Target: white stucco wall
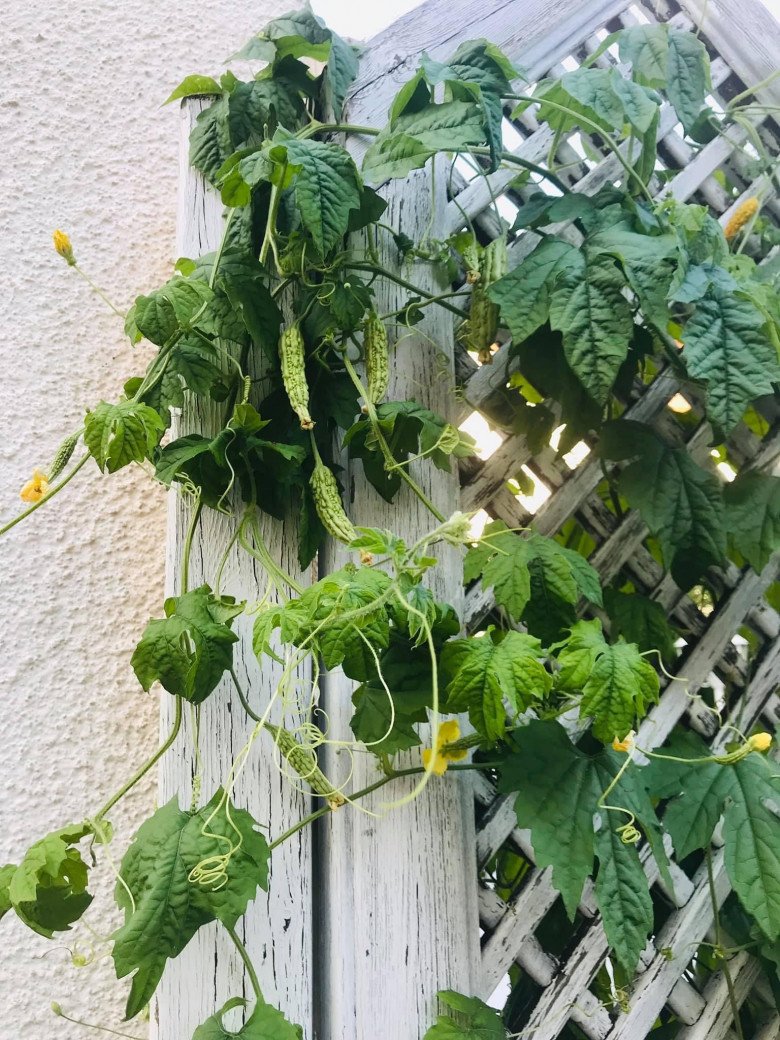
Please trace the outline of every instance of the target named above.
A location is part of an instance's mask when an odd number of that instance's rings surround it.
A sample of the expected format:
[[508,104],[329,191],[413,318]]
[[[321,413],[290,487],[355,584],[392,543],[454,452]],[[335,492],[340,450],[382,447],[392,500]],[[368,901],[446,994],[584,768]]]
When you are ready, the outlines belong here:
[[[173,255],[179,121],[176,106],[158,107],[172,87],[188,72],[219,72],[223,60],[269,17],[295,4],[274,0],[12,0],[1,8],[0,177],[0,519],[10,519],[21,506],[17,493],[35,465],[46,467],[63,434],[79,426],[85,406],[116,397],[125,378],[140,371],[144,359],[126,343],[120,323],[52,251],[51,234],[56,226],[70,231],[78,259],[121,307],[168,276]],[[40,835],[95,811],[154,747],[157,740],[156,697],[142,693],[129,666],[130,653],[149,614],[160,610],[163,588],[164,499],[138,469],[102,479],[92,463],[62,495],[0,541],[0,717],[3,721],[0,766],[0,863],[15,861]],[[31,933],[11,914],[0,923],[0,1040],[75,1040],[92,1034],[54,1018],[49,1008],[53,999],[74,1016],[119,1029],[127,984],[115,981],[106,946],[97,945],[98,961],[77,971],[69,962],[70,935],[52,943]],[[127,837],[154,803],[151,781],[111,816],[121,835],[112,849],[118,860]],[[90,922],[98,935],[108,935],[118,921],[110,899],[111,879],[103,869]],[[146,1025],[135,1021],[124,1029],[135,1036],[145,1036]],[[95,943],[82,929],[82,948]]]

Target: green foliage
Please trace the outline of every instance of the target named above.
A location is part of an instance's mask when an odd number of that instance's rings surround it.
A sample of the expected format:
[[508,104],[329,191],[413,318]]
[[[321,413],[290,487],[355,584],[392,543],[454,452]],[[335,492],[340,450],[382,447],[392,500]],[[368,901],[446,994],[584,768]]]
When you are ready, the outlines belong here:
[[657,650],[665,664],[673,661],[677,654],[675,645],[676,633],[670,624],[665,611],[660,603],[636,592],[626,592],[607,587],[604,591],[604,604],[612,625],[613,636],[622,636],[627,642],[636,644],[639,650],[643,652]]
[[468,583],[481,575],[483,588],[493,587],[496,602],[505,609],[514,620],[523,621],[531,632],[548,644],[575,621],[575,608],[581,596],[598,605],[602,604],[602,593],[597,573],[580,554],[561,545],[554,540],[532,532],[525,536],[509,531],[503,521],[495,521],[484,528],[481,541],[469,550],[464,567],[464,578]]
[[759,396],[772,393],[773,383],[780,381],[780,368],[775,351],[764,333],[765,319],[751,302],[721,288],[712,286],[697,303],[695,313],[684,327],[685,342],[684,356],[689,375],[706,383],[708,390],[708,414],[716,426],[728,434],[743,415],[748,403]]
[[152,408],[131,399],[122,399],[116,404],[101,402],[92,410],[87,412],[84,423],[84,442],[101,470],[112,473],[134,462],[141,462],[150,457],[166,426],[159,414]]
[[[213,439],[197,434],[189,434],[167,444],[158,454],[155,473],[160,482],[170,486],[173,482],[196,488],[203,503],[213,508],[222,509],[236,483],[243,502],[261,504],[267,513],[281,518],[289,501],[290,486],[300,480],[300,465],[305,457],[305,450],[301,445],[279,443],[258,436],[259,432],[269,425],[250,404],[237,406],[231,419]],[[274,478],[269,484],[268,475]]]
[[430,1027],[425,1034],[423,1040],[506,1040],[507,1033],[500,1018],[495,1010],[476,997],[468,997],[451,990],[437,992],[438,1001],[448,1009],[445,1013],[438,1015],[436,1024]]
[[236,604],[233,597],[216,597],[206,584],[179,597],[171,597],[164,602],[166,618],[150,620],[130,661],[142,686],[147,692],[155,681],[159,681],[168,692],[199,705],[214,690],[224,673],[233,666],[233,645],[239,637],[231,630],[231,623],[243,610],[243,604]]
[[776,941],[780,933],[780,835],[775,808],[779,803],[780,783],[775,766],[762,755],[754,752],[731,763],[709,761],[688,764],[683,760],[706,758],[711,753],[697,737],[689,734],[678,737],[660,753],[682,758],[682,762],[657,758],[644,774],[651,796],[671,800],[664,816],[664,825],[671,835],[677,855],[682,859],[695,850],[708,848],[714,829],[722,815],[725,864],[732,887],[767,939]]
[[703,43],[692,33],[664,25],[639,25],[626,29],[620,36],[620,59],[631,63],[633,79],[640,84],[665,90],[686,132],[690,133],[700,113],[711,85],[708,55]]
[[569,692],[581,690],[580,716],[593,718],[592,734],[606,744],[616,739],[622,740],[634,726],[637,718],[643,718],[650,705],[658,700],[659,680],[654,669],[640,653],[636,645],[620,641],[611,645],[604,640],[600,623],[596,621],[578,621],[572,626],[569,638],[558,646],[558,661],[560,669],[556,681],[558,687]]
[[442,668],[448,677],[447,706],[452,712],[468,711],[470,720],[475,729],[490,742],[501,739],[506,731],[507,713],[505,699],[514,718],[536,701],[541,701],[550,689],[552,681],[542,662],[541,644],[533,637],[517,632],[500,633],[491,628],[480,638],[471,638],[447,642],[442,653]]
[[[114,899],[126,917],[124,923],[114,935],[113,956],[118,979],[134,972],[126,1010],[127,1019],[139,1014],[154,992],[167,960],[178,955],[200,927],[216,919],[232,927],[241,917],[260,886],[267,889],[269,849],[265,839],[257,830],[250,814],[231,805],[220,788],[206,806],[194,813],[182,811],[174,798],[143,823],[123,859]],[[198,870],[216,869],[216,863],[222,868],[220,876],[198,876]]]
[[[626,988],[654,923],[643,839],[669,882],[654,798],[682,857],[707,847],[722,816],[727,871],[749,919],[743,930],[765,965],[776,962],[780,912],[777,776],[748,743],[717,761],[692,742],[680,744],[682,763],[657,758],[649,769],[606,745],[636,729],[658,698],[657,658],[673,663],[675,633],[661,604],[635,593],[629,583],[605,591],[588,559],[598,529],[622,525],[626,506],[637,509],[651,534],[646,545],[684,589],[728,559],[762,569],[780,546],[779,478],[746,469],[728,486],[689,456],[681,438],[693,433],[721,460],[744,458],[744,436],[767,436],[765,397],[780,383],[778,265],[756,263],[779,240],[767,210],[729,240],[707,207],[651,196],[672,174],[656,165],[662,94],[674,106],[694,153],[735,122],[750,134],[756,176],[774,174],[745,95],[718,114],[706,107],[710,62],[699,38],[667,25],[639,25],[608,36],[583,67],[539,84],[533,96],[515,94],[519,71],[487,40],[466,41],[441,62],[424,54],[379,127],[336,126],[358,69],[358,53],[306,8],[274,18],[237,56],[259,66],[249,78],[188,76],[167,99],[207,96],[190,138],[190,157],[229,210],[216,251],[177,262],[168,282],[136,299],[124,321],[127,336],[156,347],[145,372],[128,380],[118,403],[99,402],[67,443],[82,442],[103,472],[149,461],[160,483],[190,497],[193,509],[179,595],[146,628],[131,659],[137,678],[198,706],[231,670],[240,602],[187,582],[191,542],[208,509],[226,514],[204,529],[231,531],[214,582],[219,591],[235,554],[247,553],[265,577],[247,592],[260,668],[275,660],[276,687],[257,711],[282,710],[266,727],[251,705],[258,691],[237,689],[236,700],[256,722],[243,756],[268,737],[303,781],[320,741],[332,739],[316,705],[321,670],[340,669],[353,684],[350,752],[377,754],[382,773],[371,789],[397,779],[394,756],[412,751],[408,772],[422,772],[418,751],[434,713],[467,713],[467,733],[451,718],[432,750],[436,785],[449,762],[499,773],[501,790],[514,792],[519,826],[530,827],[537,866],[550,866],[566,912],[573,917],[591,877],[616,965],[614,988]],[[456,401],[436,415],[425,401],[383,401],[387,380],[372,378],[366,316],[409,349],[395,363],[431,366],[452,344],[436,343],[439,307],[457,315],[460,340],[485,364],[507,328],[512,339],[488,380],[496,391],[484,408],[506,436],[521,438],[545,480],[553,441],[560,458],[582,440],[598,452],[573,479],[598,495],[551,538],[492,522],[474,543],[470,515],[444,517],[416,478],[430,463],[449,474],[476,446],[450,422]],[[221,791],[202,809],[195,778],[190,812],[171,801],[143,824],[123,861],[116,895],[126,921],[113,938],[117,974],[132,977],[128,1016],[149,1002],[168,959],[178,956],[202,924],[219,921],[231,929],[267,879],[269,847],[248,814],[231,806]],[[420,171],[435,157],[438,174],[461,151],[483,172],[515,170],[514,189],[548,181],[521,203],[508,241],[521,261],[507,274],[502,238],[487,246],[471,227],[439,242],[433,223],[416,243],[405,226],[384,224],[385,201],[372,185]],[[183,708],[177,699],[174,731],[90,823],[50,834],[0,873],[0,917],[12,911],[44,936],[67,930],[91,903],[79,841],[92,838],[91,853],[111,836],[102,818],[175,743]],[[374,490],[390,503],[403,482],[437,524],[410,545],[392,531],[356,526],[368,504],[355,481],[357,459]],[[433,568],[467,546],[464,578],[492,591],[496,604],[481,633],[465,635],[457,611],[436,598]],[[427,1040],[505,1040],[502,1020],[478,999],[444,991],[442,1013]],[[258,994],[241,1030],[229,1032],[223,1017],[245,1001],[231,1001],[197,1029],[194,1040],[298,1040],[302,1033]],[[620,418],[662,368],[680,380],[694,407],[688,415],[658,414],[655,428]],[[536,165],[503,148],[504,105],[518,100],[551,135],[550,157]],[[595,194],[567,190],[558,146],[572,129],[594,163],[609,151],[609,174]],[[506,848],[486,868],[500,898],[510,900],[529,863]],[[326,800],[314,817],[362,798],[318,773],[309,786]],[[273,556],[263,541],[271,519],[288,524],[295,515],[298,543]],[[328,534],[335,531],[359,565],[327,548],[313,582],[304,575]],[[26,484],[23,497],[36,507],[69,458]],[[561,905],[546,924],[545,949],[564,951]],[[335,132],[370,140],[360,169]],[[617,42],[624,66],[600,68],[595,62]],[[604,607],[611,637],[580,613]],[[58,231],[54,249],[73,268],[70,240]],[[577,747],[556,720],[579,715]],[[533,995],[525,979],[514,988],[517,1006]],[[489,477],[477,459],[467,461],[470,477]],[[284,570],[295,550],[304,578]],[[522,458],[504,476],[516,490]],[[725,193],[743,191],[724,177]],[[591,480],[600,460],[605,480]],[[414,190],[433,182],[420,173]]]
[[401,486],[401,479],[396,468],[390,468],[381,448],[379,438],[383,436],[393,460],[398,465],[405,464],[410,456],[422,455],[429,458],[439,468],[449,472],[451,457],[462,458],[473,453],[474,443],[472,438],[458,430],[441,417],[413,401],[391,401],[379,405],[376,410],[378,420],[376,425],[364,415],[346,432],[343,443],[349,447],[350,457],[362,459],[366,477],[386,501],[391,501]]
[[290,1023],[280,1011],[268,1004],[256,1004],[246,1022],[237,1032],[226,1028],[223,1023],[223,1017],[229,1011],[240,1006],[245,1007],[247,1003],[243,998],[232,998],[214,1015],[196,1029],[191,1040],[229,1040],[233,1037],[237,1037],[241,1040],[302,1040],[303,1032],[301,1027]]
[[31,846],[18,866],[7,865],[0,869],[0,918],[12,908],[20,920],[38,934],[51,939],[55,932],[69,931],[72,924],[80,919],[91,903],[93,896],[87,892],[88,868],[78,848],[79,841],[93,832],[88,824],[70,826],[51,833]]
[[628,813],[636,815],[664,875],[669,874],[659,825],[650,800],[635,770],[624,771],[606,799],[605,792],[613,784],[625,759],[609,750],[593,757],[582,754],[571,742],[559,723],[552,721],[532,722],[509,735],[505,758],[500,770],[500,790],[517,793],[516,809],[519,826],[530,827],[537,866],[552,867],[553,882],[560,892],[571,918],[575,913],[587,877],[593,872],[594,855],[598,857],[599,868],[596,880],[596,894],[610,944],[627,972],[634,970],[653,923],[652,907],[635,845],[623,843],[617,829],[626,823]]
[[780,546],[780,478],[755,472],[743,473],[724,488],[726,515],[726,527],[733,542],[738,550],[758,573],[764,568],[772,555]]
[[631,506],[638,509],[652,533],[659,538],[666,563],[677,583],[686,590],[697,580],[708,566],[720,564],[725,560],[726,539],[723,502],[720,484],[716,477],[704,470],[693,460],[684,447],[673,447],[664,441],[649,427],[633,421],[622,420],[606,425],[602,433],[601,452],[607,458],[623,460],[634,459],[620,474],[617,485]]

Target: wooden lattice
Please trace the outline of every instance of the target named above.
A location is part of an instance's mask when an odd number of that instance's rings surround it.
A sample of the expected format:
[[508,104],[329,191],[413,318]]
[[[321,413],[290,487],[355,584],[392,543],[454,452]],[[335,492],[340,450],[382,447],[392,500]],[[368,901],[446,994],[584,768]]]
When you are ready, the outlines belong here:
[[[726,978],[717,970],[699,984],[694,966],[699,944],[712,939],[713,915],[705,865],[691,874],[672,864],[673,891],[665,889],[651,856],[642,861],[666,920],[644,953],[638,978],[631,992],[597,996],[593,982],[608,957],[608,946],[591,890],[586,886],[575,923],[565,935],[555,935],[555,955],[544,945],[558,898],[548,871],[536,869],[529,834],[517,827],[512,797],[498,796],[485,777],[475,781],[482,959],[481,996],[500,1007],[509,995],[511,1029],[539,1040],[560,1036],[641,1040],[664,1022],[677,1021],[679,1040],[735,1038]],[[595,546],[589,557],[605,584],[629,579],[636,589],[662,604],[687,636],[674,679],[666,679],[661,701],[641,726],[639,745],[650,748],[660,745],[679,721],[697,731],[715,748],[722,749],[727,738],[715,712],[696,693],[709,684],[724,688],[722,723],[737,722],[743,730],[758,720],[772,730],[780,717],[776,688],[780,680],[780,616],[765,598],[777,577],[780,561],[773,560],[761,575],[734,567],[708,573],[701,587],[683,594],[646,546],[648,531],[635,511],[618,518],[601,497],[604,473],[591,441],[566,461],[551,448],[534,455],[524,437],[501,434],[501,445],[487,458],[462,464],[462,506],[517,527],[529,524],[551,536],[573,519]],[[712,57],[712,104],[715,109],[768,72],[780,38],[778,27],[756,4],[721,2],[700,10],[696,4],[616,4],[575,5],[551,26],[552,47],[512,35],[513,22],[491,8],[484,21],[505,27],[504,38],[491,37],[536,79],[577,67],[614,29],[658,18],[688,30],[698,24]],[[741,200],[760,193],[774,218],[779,213],[774,184],[763,177],[752,181],[748,135],[735,129],[694,152],[681,135],[674,112],[668,104],[662,110],[655,193],[704,204],[724,223]],[[452,178],[453,196],[446,211],[444,235],[464,227],[464,212],[486,240],[503,230],[501,214],[510,216],[537,185],[514,190],[512,171],[468,178],[461,163]],[[463,386],[463,419],[477,410],[499,429],[506,416],[512,363],[507,343],[482,367],[463,350],[456,359]],[[619,176],[620,165],[593,140],[585,151],[578,140],[563,140],[555,152],[562,178],[575,190],[590,193]],[[746,466],[769,468],[780,451],[780,431],[775,401],[758,403],[768,431],[762,438],[741,423],[728,440],[728,464],[737,471]],[[760,1009],[755,1040],[779,1037],[780,1021],[773,998],[749,951],[742,951],[730,960],[737,1003],[749,997]],[[657,427],[681,429],[667,405],[680,388],[671,372],[662,370],[650,385],[636,383],[625,415]],[[552,133],[527,114],[506,131],[517,155],[544,162],[552,143]],[[529,864],[508,903],[499,897],[485,869],[507,845]],[[700,464],[715,466],[710,454],[711,434],[689,385],[684,390],[699,423],[687,423],[687,448]],[[471,628],[483,623],[495,605],[479,585],[468,591],[466,615]],[[510,483],[521,467],[537,484],[536,509]],[[526,231],[510,242],[510,264],[519,263],[539,239]],[[755,125],[767,148],[777,152],[777,128],[769,118]],[[720,855],[715,857],[714,885],[721,902],[730,892]],[[468,35],[490,35],[490,26],[470,25]],[[608,50],[596,60],[604,68],[617,62]]]

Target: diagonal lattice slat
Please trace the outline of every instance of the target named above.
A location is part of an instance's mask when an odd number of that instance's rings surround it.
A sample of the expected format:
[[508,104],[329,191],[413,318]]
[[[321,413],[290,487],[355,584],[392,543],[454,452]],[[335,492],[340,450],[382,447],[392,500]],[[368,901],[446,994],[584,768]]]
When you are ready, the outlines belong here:
[[[552,535],[574,518],[595,544],[589,558],[605,584],[630,578],[637,589],[663,605],[687,636],[678,676],[667,680],[660,701],[640,728],[640,746],[658,747],[680,720],[722,750],[731,724],[746,730],[756,722],[773,728],[779,717],[780,616],[766,598],[780,572],[777,558],[759,575],[732,565],[708,574],[702,584],[711,594],[712,603],[678,589],[647,546],[648,531],[637,512],[617,517],[600,496],[605,471],[591,441],[570,466],[552,447],[534,453],[524,436],[507,434],[509,379],[516,365],[506,342],[485,366],[463,351],[456,358],[462,390],[458,422],[478,411],[499,435],[501,443],[489,458],[461,463],[462,508]],[[546,948],[547,928],[559,900],[548,870],[536,869],[530,834],[517,826],[511,797],[498,795],[485,777],[474,780],[477,815],[476,852],[480,871],[507,847],[529,865],[513,895],[506,902],[484,881],[478,891],[482,932],[482,997],[500,1001],[508,972],[518,969],[533,986],[519,1025],[521,1036],[551,1040],[561,1035],[616,1040],[644,1040],[659,1022],[678,1022],[678,1040],[736,1037],[727,979],[717,970],[702,980],[690,969],[699,943],[712,940],[713,915],[707,873],[703,864],[692,876],[672,861],[673,891],[665,891],[648,852],[641,857],[650,885],[669,913],[645,951],[633,991],[610,1001],[593,983],[610,954],[591,886],[586,886],[565,952]],[[736,127],[694,152],[681,136],[674,111],[667,103],[660,112],[659,153],[664,176],[652,184],[654,194],[706,205],[724,225],[741,201],[760,193],[766,213],[776,219],[780,211],[774,185],[766,176],[751,177],[748,131]],[[556,26],[542,62],[536,35],[529,42],[507,30],[502,43],[535,80],[573,67],[595,51],[608,31],[658,18],[681,28],[694,28],[702,14],[700,0],[684,0],[681,7],[665,3],[599,3],[576,9],[565,26]],[[775,24],[754,68],[746,50],[744,24],[754,13],[754,1],[712,0],[703,36],[712,53],[712,104],[717,107],[760,78],[769,43],[780,44]],[[504,215],[515,211],[537,185],[516,189],[507,171],[469,178],[460,166],[452,172],[443,233],[457,232],[470,219],[486,239],[504,232]],[[609,153],[585,160],[568,140],[557,141],[527,113],[513,124],[515,154],[542,163],[555,143],[561,176],[574,191],[592,193],[621,176],[620,163]],[[695,391],[666,368],[648,385],[633,386],[625,415],[664,430],[670,427],[669,401],[683,389],[698,423],[690,423],[686,448],[700,465],[708,465],[712,438]],[[778,414],[773,400],[757,403],[768,427],[763,438],[741,423],[728,440],[729,462],[737,470],[750,466],[770,470],[780,453]],[[780,1037],[780,1019],[754,956],[744,950],[730,959],[737,1005],[748,999],[764,1006],[755,1040]],[[496,608],[490,593],[474,586],[466,596],[466,622],[473,630]],[[508,483],[522,466],[548,494],[543,503],[525,501]],[[710,685],[726,685],[729,702],[722,721],[698,693]],[[510,266],[520,263],[540,239],[527,231],[510,242]],[[713,881],[719,904],[730,893],[721,853],[714,856]],[[754,127],[768,148],[777,149],[776,126],[766,118]],[[504,23],[496,5],[490,5],[476,35],[490,36],[488,23]],[[732,55],[724,20],[738,13],[742,22]],[[579,232],[563,225],[555,229],[577,244]],[[740,630],[751,636],[747,651],[734,642]],[[615,61],[607,51],[596,60],[607,68]],[[763,12],[757,22],[769,33]],[[726,191],[721,172],[734,187]]]

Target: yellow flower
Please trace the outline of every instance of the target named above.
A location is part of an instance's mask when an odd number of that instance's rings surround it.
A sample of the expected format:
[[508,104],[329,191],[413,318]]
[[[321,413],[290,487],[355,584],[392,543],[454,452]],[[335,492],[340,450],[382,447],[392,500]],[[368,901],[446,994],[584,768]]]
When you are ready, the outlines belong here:
[[621,740],[616,736],[613,741],[612,746],[615,751],[627,753],[633,750],[635,743],[635,731],[632,730]]
[[69,265],[75,265],[75,260],[71,240],[67,234],[58,229],[53,232],[53,241],[56,252],[67,261]]
[[42,471],[35,469],[31,479],[25,484],[20,493],[21,499],[26,502],[34,503],[38,501],[47,493],[49,482],[47,476]]
[[770,734],[766,732],[760,732],[753,735],[749,738],[748,742],[752,750],[760,752],[766,752],[772,744],[772,738]]
[[433,749],[425,749],[422,753],[423,764],[427,770],[433,756],[433,763],[432,772],[439,776],[443,775],[447,769],[450,761],[460,761],[467,757],[467,750],[444,750],[445,746],[458,740],[460,736],[460,728],[457,720],[451,720],[440,724],[436,745],[435,758]]
[[749,198],[742,203],[736,210],[726,225],[724,231],[725,238],[729,240],[733,239],[739,232],[751,219],[758,210],[759,206],[759,202],[757,198]]

